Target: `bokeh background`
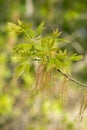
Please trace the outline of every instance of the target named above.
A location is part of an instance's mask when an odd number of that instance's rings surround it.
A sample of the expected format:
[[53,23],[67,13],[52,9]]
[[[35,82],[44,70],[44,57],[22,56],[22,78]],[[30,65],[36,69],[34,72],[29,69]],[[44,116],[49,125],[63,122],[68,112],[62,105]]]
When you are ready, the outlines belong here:
[[10,37],[6,28],[8,22],[12,22],[16,23],[18,19],[22,20],[26,22],[32,22],[36,28],[44,19],[46,21],[47,33],[51,32],[53,28],[59,28],[59,30],[63,32],[62,36],[68,39],[71,42],[68,44],[62,44],[61,47],[63,49],[67,48],[67,49],[71,54],[73,53],[82,54],[84,57],[84,59],[76,63],[73,63],[72,70],[72,75],[77,79],[82,82],[87,83],[87,0],[0,0],[0,130],[56,130],[87,130],[87,112],[85,112],[83,120],[79,123],[74,122],[75,117],[78,113],[83,90],[83,88],[75,84],[71,83],[69,87],[70,87],[69,98],[68,104],[64,107],[62,105],[60,101],[56,97],[50,98],[52,97],[43,98],[39,96],[31,96],[30,89],[32,88],[35,78],[32,71],[29,74],[22,76],[18,79],[15,77],[14,72],[15,65],[12,58],[12,51],[14,47],[22,38],[17,39],[16,37]]

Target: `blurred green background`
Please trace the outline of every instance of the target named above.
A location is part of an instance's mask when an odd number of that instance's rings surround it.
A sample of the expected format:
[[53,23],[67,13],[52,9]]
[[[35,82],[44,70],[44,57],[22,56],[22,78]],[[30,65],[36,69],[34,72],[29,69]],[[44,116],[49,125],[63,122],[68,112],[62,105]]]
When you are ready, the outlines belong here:
[[79,129],[83,130],[87,130],[87,111],[84,115],[84,120],[78,124],[74,122],[74,119],[78,113],[83,89],[83,87],[80,87],[74,84],[70,84],[69,100],[68,103],[64,108],[56,96],[52,98],[50,97],[44,98],[40,96],[34,96],[30,97],[31,93],[30,89],[32,88],[35,79],[34,75],[32,71],[28,74],[23,76],[18,79],[15,77],[14,72],[15,65],[12,58],[12,51],[16,43],[20,42],[23,38],[18,39],[14,37],[10,37],[6,28],[7,22],[17,22],[17,18],[18,19],[28,22],[32,22],[36,28],[44,19],[46,21],[47,33],[51,32],[53,28],[59,28],[59,30],[63,32],[62,36],[68,39],[71,42],[68,44],[62,44],[61,47],[63,49],[67,48],[70,53],[75,53],[84,55],[84,59],[78,62],[73,64],[72,73],[74,77],[82,82],[87,83],[87,0],[0,0],[0,130],[79,130]]

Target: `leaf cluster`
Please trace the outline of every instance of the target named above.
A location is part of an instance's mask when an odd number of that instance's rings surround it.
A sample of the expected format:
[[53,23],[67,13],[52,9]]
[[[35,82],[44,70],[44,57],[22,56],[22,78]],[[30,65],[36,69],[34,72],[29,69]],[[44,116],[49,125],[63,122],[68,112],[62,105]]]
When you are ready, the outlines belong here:
[[21,43],[15,46],[13,50],[13,54],[17,59],[19,63],[19,64],[16,69],[17,76],[19,76],[23,73],[21,72],[25,72],[29,71],[30,65],[34,62],[36,61],[45,66],[46,71],[49,71],[55,69],[59,69],[64,71],[65,72],[69,72],[70,70],[70,66],[73,61],[77,61],[83,58],[82,57],[81,55],[74,54],[70,56],[71,55],[68,55],[67,49],[63,51],[59,48],[59,44],[61,40],[61,43],[64,42],[64,39],[60,38],[60,34],[62,33],[57,30],[59,29],[53,30],[54,31],[50,34],[45,36],[42,36],[42,33],[45,28],[45,25],[43,21],[36,29],[34,29],[32,28],[32,24],[27,24],[19,20],[18,19],[18,24],[10,23],[8,23],[8,28],[10,32],[13,32],[18,35],[22,33],[24,33],[28,38],[28,42],[26,43]]

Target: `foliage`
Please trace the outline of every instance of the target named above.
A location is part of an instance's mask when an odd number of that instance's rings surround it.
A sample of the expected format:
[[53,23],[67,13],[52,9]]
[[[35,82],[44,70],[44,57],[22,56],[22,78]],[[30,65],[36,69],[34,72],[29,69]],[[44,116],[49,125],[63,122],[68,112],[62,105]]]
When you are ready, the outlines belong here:
[[[87,83],[87,62],[86,58],[87,52],[87,19],[86,15],[87,9],[87,0],[58,0],[40,1],[42,0],[17,0],[13,1],[9,0],[0,0],[0,12],[1,10],[0,19],[0,77],[0,130],[20,130],[18,129],[25,130],[43,130],[41,129],[47,130],[52,129],[57,130],[55,129],[66,130],[78,130],[81,128],[85,130],[87,129],[87,119],[84,112],[84,120],[77,124],[72,121],[76,114],[79,108],[79,103],[81,99],[81,105],[79,115],[79,119],[83,117],[83,111],[86,106],[86,94],[83,93],[84,87],[79,87],[74,84],[70,83],[68,85],[67,80],[63,79],[61,84],[61,75],[57,72],[53,70],[54,66],[50,69],[46,70],[43,65],[40,65],[40,61],[36,61],[36,58],[34,61],[29,59],[29,62],[24,66],[22,66],[26,63],[20,63],[21,57],[13,56],[11,55],[16,43],[30,43],[28,38],[23,32],[17,33],[18,37],[15,35],[10,36],[7,31],[6,24],[9,21],[13,23],[18,19],[24,19],[27,23],[31,22],[34,26],[34,32],[31,28],[31,37],[33,36],[36,29],[39,24],[44,18],[46,22],[46,30],[43,32],[42,37],[47,35],[51,32],[53,28],[58,28],[60,33],[61,29],[63,32],[58,38],[64,37],[72,42],[70,44],[64,43],[59,40],[58,48],[59,48],[63,51],[67,48],[68,57],[75,53],[84,55],[84,60],[77,62],[73,62],[73,65],[70,65],[73,76],[77,79],[83,82]],[[34,96],[30,96],[33,91],[35,95],[39,92],[35,91],[36,90],[35,86],[43,86],[47,86],[43,92],[44,87],[42,91],[44,98],[42,97]],[[69,90],[69,95],[67,107],[61,108],[59,104],[58,96],[64,96],[63,100],[66,101],[68,93]],[[19,66],[24,67],[21,74],[21,68],[15,77],[14,72],[15,65]],[[30,15],[28,15],[31,11],[31,6],[34,12]],[[15,58],[19,63],[13,63]],[[27,73],[25,68],[29,67]],[[57,94],[59,93],[58,89],[60,89],[60,95]],[[30,1],[32,4],[26,3]],[[56,94],[56,97],[52,96]],[[16,77],[19,77],[18,80]],[[44,82],[41,80],[44,79]],[[14,34],[13,32],[10,34]],[[43,71],[45,72],[43,75]],[[30,24],[31,27],[33,26]],[[50,88],[50,90],[47,89]],[[63,88],[64,85],[64,90]],[[49,97],[50,94],[50,99]],[[46,78],[46,82],[45,81]]]
[[61,33],[57,30],[58,29],[52,31],[54,32],[50,34],[45,36],[42,36],[42,32],[45,27],[44,26],[44,22],[41,23],[35,30],[31,28],[30,24],[28,25],[19,20],[18,21],[18,25],[12,23],[8,23],[8,30],[9,28],[10,32],[14,32],[16,34],[23,33],[28,37],[28,41],[27,43],[23,43],[16,45],[16,46],[13,51],[14,56],[17,57],[18,62],[19,60],[19,65],[16,69],[17,75],[19,75],[23,72],[28,72],[30,67],[29,67],[31,63],[36,61],[43,65],[45,70],[48,71],[55,70],[53,69],[58,69],[63,70],[68,73],[70,72],[70,66],[73,61],[77,61],[83,58],[82,57],[82,56],[76,54],[70,55],[69,56],[66,48],[63,52],[59,47],[59,44],[65,41],[63,40],[65,39],[59,38],[59,37]]
[[[33,64],[38,63],[39,65],[36,74],[36,83],[35,90],[33,91],[39,90],[39,92],[44,92],[45,89],[45,93],[42,94],[45,95],[47,90],[47,93],[52,91],[53,89],[51,88],[55,85],[55,81],[57,80],[57,78],[53,78],[56,74],[58,70],[61,72],[65,73],[68,75],[70,75],[71,74],[70,69],[71,66],[73,61],[77,61],[82,59],[82,55],[73,54],[71,55],[68,54],[67,49],[63,50],[59,48],[59,44],[65,41],[64,40],[64,39],[59,37],[61,33],[57,30],[59,29],[53,30],[53,33],[46,35],[47,36],[42,35],[42,33],[45,27],[44,22],[43,22],[35,29],[32,28],[31,24],[26,24],[23,22],[19,20],[18,19],[18,24],[8,23],[8,29],[9,31],[18,35],[23,33],[24,34],[28,37],[28,42],[26,43],[22,43],[15,46],[13,52],[13,56],[15,56],[17,58],[18,64],[15,71],[16,71],[16,76],[18,77],[23,73],[29,73],[30,69]],[[66,102],[68,93],[68,89],[67,84],[68,81],[65,77],[63,81],[63,85],[61,87],[59,97],[63,97],[64,102]],[[78,118],[81,119],[82,117],[82,115],[87,106],[86,105],[85,99],[84,97],[82,104],[81,102],[81,106],[79,114],[80,117]],[[64,73],[63,76],[65,76]]]

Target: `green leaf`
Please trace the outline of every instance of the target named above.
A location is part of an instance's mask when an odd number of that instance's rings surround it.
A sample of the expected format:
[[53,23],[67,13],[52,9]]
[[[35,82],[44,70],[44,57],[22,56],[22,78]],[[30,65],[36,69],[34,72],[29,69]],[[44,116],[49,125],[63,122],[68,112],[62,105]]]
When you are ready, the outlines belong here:
[[55,40],[51,38],[48,39],[49,48],[52,48],[54,46],[55,42]]
[[60,36],[62,32],[59,32],[58,28],[55,30],[53,30],[53,36],[56,37]]
[[22,25],[22,21],[18,19],[18,25],[21,26]]
[[24,73],[27,74],[29,73],[30,69],[30,65],[28,64],[25,65]]
[[32,48],[32,44],[26,43],[21,43],[23,44],[16,45],[13,50],[15,52],[13,53],[18,53],[19,51],[23,51],[27,52],[28,51]]
[[29,29],[29,36],[32,38],[34,38],[35,34],[35,31],[31,29]]
[[44,24],[45,26],[44,22],[44,20],[37,28],[35,34],[36,37],[40,35],[41,35],[42,32],[45,28]]
[[15,70],[15,74],[17,78],[18,77],[22,75],[24,71],[25,64],[20,64],[22,65],[18,65]]
[[18,19],[18,24],[16,24],[9,22],[7,26],[8,30],[11,32],[16,33],[14,34],[19,34],[24,32],[28,33],[26,32],[31,29],[32,24],[30,23],[31,24],[27,24],[19,20]]
[[23,32],[21,28],[22,27],[20,27],[17,25],[13,23],[11,23],[9,22],[7,26],[7,27],[10,32],[19,33]]
[[43,48],[42,48],[41,44],[38,44],[38,43],[34,45],[35,49],[41,51],[42,51]]
[[16,67],[15,74],[18,78],[20,76],[24,73],[28,73],[30,69],[30,67],[28,63],[24,63],[22,64],[21,64]]
[[57,54],[56,58],[61,61],[65,61],[66,57],[65,55],[61,54]]
[[64,63],[59,61],[55,56],[55,67],[60,69],[61,68],[62,68]]
[[84,56],[75,54],[71,56],[70,59],[72,61],[78,61],[84,58],[82,57]]
[[41,41],[41,46],[45,49],[49,48],[48,47],[47,42],[47,38],[42,38]]
[[68,57],[66,48],[63,53],[62,49],[61,51],[60,49],[58,54],[57,52],[56,58],[61,61],[66,61]]
[[21,22],[18,18],[18,26],[23,30],[21,31],[25,30],[25,31],[29,30],[32,26],[31,22],[30,24],[24,23],[22,20]]
[[47,66],[47,71],[48,71],[54,67],[54,58],[51,58],[48,63]]

